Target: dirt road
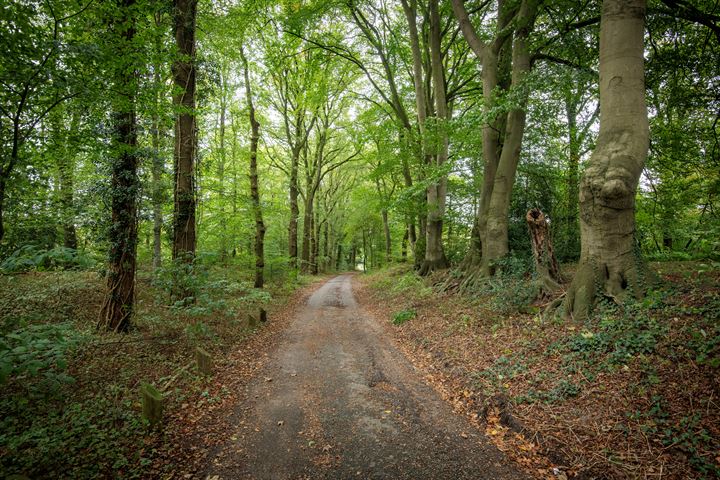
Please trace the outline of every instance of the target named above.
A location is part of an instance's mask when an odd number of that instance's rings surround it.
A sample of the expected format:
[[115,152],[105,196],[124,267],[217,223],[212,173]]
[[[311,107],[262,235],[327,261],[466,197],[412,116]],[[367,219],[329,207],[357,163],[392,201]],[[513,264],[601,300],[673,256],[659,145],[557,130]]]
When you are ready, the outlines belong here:
[[216,454],[206,472],[206,478],[307,479],[509,479],[526,478],[464,418],[456,415],[421,378],[405,358],[382,332],[381,326],[356,303],[352,293],[351,275],[343,275],[330,280],[315,292],[284,333],[264,370],[247,389],[251,402],[237,410],[236,431]]

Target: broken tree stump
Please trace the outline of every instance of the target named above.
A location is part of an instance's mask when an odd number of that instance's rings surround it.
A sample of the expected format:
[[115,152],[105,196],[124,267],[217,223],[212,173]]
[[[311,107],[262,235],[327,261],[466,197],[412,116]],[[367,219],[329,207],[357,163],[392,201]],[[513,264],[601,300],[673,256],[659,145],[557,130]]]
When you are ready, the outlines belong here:
[[559,265],[555,255],[550,236],[547,219],[541,210],[537,208],[533,208],[526,213],[526,220],[529,229],[536,272],[537,274],[542,296],[548,296],[560,289],[560,284],[562,281]]
[[259,309],[259,319],[261,323],[265,323],[267,320],[267,313],[265,309],[261,307]]
[[256,328],[258,325],[258,319],[253,315],[252,314],[248,314],[248,327],[252,329],[252,328]]
[[148,420],[151,426],[155,425],[161,422],[163,413],[163,396],[156,388],[149,384],[144,383],[141,385],[142,407],[142,417],[147,420]]
[[212,375],[213,371],[213,360],[212,356],[208,352],[201,348],[197,347],[195,352],[196,356],[197,367],[199,372],[204,375]]

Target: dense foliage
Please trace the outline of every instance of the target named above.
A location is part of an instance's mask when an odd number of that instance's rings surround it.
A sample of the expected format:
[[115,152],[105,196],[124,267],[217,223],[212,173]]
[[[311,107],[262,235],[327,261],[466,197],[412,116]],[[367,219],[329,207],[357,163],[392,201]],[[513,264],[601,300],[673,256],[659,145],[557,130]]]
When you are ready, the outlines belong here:
[[[23,275],[63,271],[92,284],[93,296],[104,288],[105,297],[82,320],[0,304],[0,383],[12,386],[12,397],[2,399],[3,430],[0,453],[28,448],[52,459],[61,457],[70,439],[47,444],[40,438],[45,427],[57,432],[65,422],[111,449],[123,442],[96,432],[115,422],[131,433],[142,427],[129,416],[127,399],[104,399],[85,415],[87,397],[64,412],[57,408],[68,389],[67,361],[100,329],[122,332],[155,328],[154,322],[181,311],[184,343],[216,335],[204,322],[218,312],[229,318],[247,306],[271,301],[262,284],[293,285],[299,275],[349,270],[371,271],[405,261],[423,275],[442,270],[441,291],[490,296],[495,312],[538,312],[537,298],[554,309],[563,299],[546,299],[532,264],[548,260],[533,250],[525,214],[534,207],[545,213],[556,257],[563,263],[580,262],[594,291],[586,303],[626,305],[629,300],[599,281],[609,268],[580,256],[588,237],[588,196],[593,155],[608,143],[601,135],[600,101],[610,104],[600,75],[607,66],[600,38],[616,1],[336,0],[267,1],[153,0],[5,0],[0,9],[0,172],[0,273],[4,290]],[[602,355],[619,365],[624,356],[652,355],[668,327],[654,323],[643,300],[653,279],[643,260],[702,260],[707,271],[720,263],[720,122],[720,14],[715,0],[633,2],[638,23],[635,60],[643,65],[639,130],[649,123],[649,147],[630,161],[640,172],[627,186],[632,247],[621,253],[633,258],[632,274],[615,279],[619,289],[641,302],[608,320],[593,315],[596,327],[552,347],[574,358]],[[692,338],[694,362],[717,370],[717,327]],[[90,470],[68,470],[84,476],[102,475],[131,461],[120,454]],[[48,425],[32,424],[26,406],[36,396],[49,414]],[[412,321],[419,313],[410,305],[394,315],[397,326]],[[402,278],[422,296],[435,294],[417,279]],[[611,237],[624,227],[611,219],[603,223]],[[42,302],[20,292],[5,302]],[[540,394],[535,400],[574,394],[567,390]],[[167,310],[153,318],[143,301]],[[601,168],[611,188],[617,170]],[[76,453],[93,447],[76,443]]]

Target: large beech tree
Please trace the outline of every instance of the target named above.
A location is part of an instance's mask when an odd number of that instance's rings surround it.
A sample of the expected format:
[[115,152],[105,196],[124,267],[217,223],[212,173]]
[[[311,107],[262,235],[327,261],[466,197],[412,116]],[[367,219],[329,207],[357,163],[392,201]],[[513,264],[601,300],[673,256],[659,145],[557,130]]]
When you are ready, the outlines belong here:
[[[510,198],[520,156],[520,152],[525,128],[527,93],[522,91],[522,81],[532,66],[527,41],[537,14],[538,0],[523,0],[519,2],[498,1],[498,17],[495,34],[491,41],[485,41],[474,28],[462,0],[452,0],[453,11],[459,22],[463,35],[482,65],[482,73],[485,121],[483,128],[483,154],[484,166],[482,191],[467,262],[467,266],[472,270],[479,266],[479,272],[484,276],[494,273],[494,262],[508,254],[508,217]],[[520,91],[519,98],[506,114],[498,114],[499,92],[511,90]]]
[[582,175],[579,200],[581,239],[581,257],[577,272],[564,300],[564,312],[576,318],[586,317],[596,297],[605,296],[619,301],[629,295],[641,297],[645,288],[642,269],[635,246],[635,198],[639,180],[647,156],[649,140],[648,118],[645,97],[643,42],[644,30],[645,0],[605,0],[603,4],[600,35],[600,131],[595,150]]
[[[441,44],[441,24],[439,11],[438,0],[430,0],[429,4],[430,24],[430,66],[435,106],[435,132],[430,142],[424,141],[423,143],[433,143],[426,152],[429,162],[433,167],[440,168],[448,161],[448,146],[447,123],[449,116]],[[447,183],[447,176],[443,175],[427,187],[427,216],[425,257],[420,270],[420,274],[426,274],[433,270],[445,268],[449,266],[442,244],[443,221],[446,205]],[[416,89],[418,83],[416,79]]]

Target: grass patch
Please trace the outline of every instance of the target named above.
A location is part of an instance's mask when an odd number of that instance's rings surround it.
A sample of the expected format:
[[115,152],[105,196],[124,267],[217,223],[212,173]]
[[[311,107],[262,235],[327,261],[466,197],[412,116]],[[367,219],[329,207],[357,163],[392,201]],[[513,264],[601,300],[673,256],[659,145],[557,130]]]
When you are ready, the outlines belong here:
[[418,315],[415,310],[402,310],[393,314],[392,323],[397,326],[401,325],[414,318]]

